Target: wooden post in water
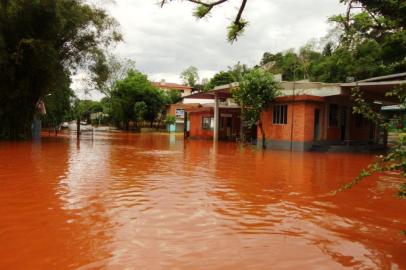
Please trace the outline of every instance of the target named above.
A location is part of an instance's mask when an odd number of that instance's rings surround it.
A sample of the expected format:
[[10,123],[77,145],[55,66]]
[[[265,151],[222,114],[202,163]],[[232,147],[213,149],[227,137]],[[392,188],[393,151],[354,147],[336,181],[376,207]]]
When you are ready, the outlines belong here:
[[77,127],[77,138],[81,137],[80,136],[80,118],[78,118],[76,123]]
[[214,118],[213,135],[213,139],[216,143],[218,141],[219,125],[219,98],[216,92],[215,96],[214,109]]

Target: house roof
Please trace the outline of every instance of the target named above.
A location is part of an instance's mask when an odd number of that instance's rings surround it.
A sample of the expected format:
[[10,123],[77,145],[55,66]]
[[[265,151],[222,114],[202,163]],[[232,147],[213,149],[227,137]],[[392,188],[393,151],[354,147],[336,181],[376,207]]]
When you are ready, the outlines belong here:
[[350,95],[351,91],[354,87],[358,87],[362,90],[365,100],[372,100],[381,101],[386,103],[399,104],[399,99],[395,97],[386,95],[387,93],[404,84],[406,84],[406,80],[393,80],[391,81],[362,81],[350,83],[345,83],[341,84],[342,89],[344,94]]
[[391,80],[406,80],[406,72],[402,72],[404,73],[400,73],[383,76],[375,77],[363,80],[358,81],[360,82],[375,82]]
[[152,84],[156,87],[166,89],[171,89],[186,90],[184,89],[191,90],[192,88],[192,87],[175,83],[163,82],[152,82]]
[[[355,87],[361,87],[367,100],[378,100],[387,103],[395,104],[399,101],[395,98],[386,96],[386,93],[401,85],[406,84],[406,71],[405,73],[401,73],[378,77],[351,83],[333,83],[311,82],[300,81],[292,82],[283,81],[280,83],[282,95],[280,97],[298,96],[319,97],[340,96],[338,95],[347,96],[351,95],[351,89]],[[220,99],[225,99],[231,97],[231,91],[240,85],[237,83],[225,84],[227,85],[218,86],[213,89],[206,92],[200,92],[185,97],[183,98],[206,99],[214,99],[216,94]]]

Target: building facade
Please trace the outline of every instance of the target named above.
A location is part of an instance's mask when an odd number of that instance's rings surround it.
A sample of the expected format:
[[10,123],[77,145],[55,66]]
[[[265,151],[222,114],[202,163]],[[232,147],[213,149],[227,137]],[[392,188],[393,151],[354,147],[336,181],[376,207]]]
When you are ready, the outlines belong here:
[[[387,96],[386,93],[406,82],[405,73],[388,76],[373,78],[359,82],[338,84],[302,81],[296,82],[280,82],[282,94],[261,113],[261,121],[265,136],[266,148],[291,150],[296,151],[342,149],[360,151],[382,148],[386,146],[387,138],[387,133],[376,125],[361,116],[353,113],[354,102],[351,97],[351,89],[357,87],[363,92],[365,100],[369,103],[374,110],[379,111],[383,105],[396,104],[396,99]],[[239,85],[231,84],[216,88],[204,94],[205,99],[210,94],[214,102],[198,108],[187,110],[190,123],[189,138],[212,139],[229,139],[234,140],[239,138],[240,134],[239,130],[242,125],[240,117],[241,111],[235,104],[230,108],[231,90]],[[258,128],[256,134],[258,144],[262,143],[262,133]],[[189,97],[197,99],[202,94],[198,93]],[[225,135],[224,127],[228,128],[229,132]],[[231,120],[225,119],[225,114]]]

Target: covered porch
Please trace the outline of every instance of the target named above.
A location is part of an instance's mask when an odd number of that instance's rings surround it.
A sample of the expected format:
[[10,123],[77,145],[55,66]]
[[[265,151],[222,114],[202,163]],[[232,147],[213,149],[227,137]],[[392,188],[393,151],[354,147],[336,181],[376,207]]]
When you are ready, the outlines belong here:
[[185,120],[188,129],[185,134],[185,137],[192,138],[209,139],[213,139],[213,141],[224,140],[236,140],[240,137],[241,123],[241,118],[240,116],[241,110],[238,105],[233,102],[231,98],[231,90],[239,86],[237,83],[232,83],[227,85],[215,87],[215,88],[206,92],[201,92],[193,94],[187,97],[191,99],[212,99],[214,103],[204,104],[197,108],[186,109]]

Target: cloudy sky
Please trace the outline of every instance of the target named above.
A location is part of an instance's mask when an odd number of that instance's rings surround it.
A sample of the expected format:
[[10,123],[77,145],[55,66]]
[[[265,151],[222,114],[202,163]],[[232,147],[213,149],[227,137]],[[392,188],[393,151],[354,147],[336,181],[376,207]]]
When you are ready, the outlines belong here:
[[251,65],[257,64],[265,51],[277,52],[291,48],[298,48],[310,40],[323,38],[331,26],[327,23],[327,18],[332,15],[344,12],[345,7],[336,0],[249,0],[245,10],[244,17],[250,23],[242,37],[234,45],[226,41],[227,28],[237,11],[238,4],[242,0],[232,0],[215,9],[209,17],[201,20],[196,20],[192,14],[194,5],[180,0],[173,1],[163,8],[157,5],[157,0],[115,0],[115,3],[103,5],[119,22],[124,38],[124,42],[118,45],[114,50],[119,56],[135,60],[137,68],[148,75],[152,81],[164,79],[169,82],[180,82],[179,75],[184,69],[192,65],[199,69],[200,78],[209,78],[215,73],[239,62]]

